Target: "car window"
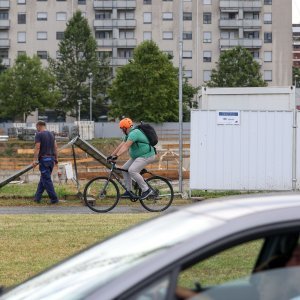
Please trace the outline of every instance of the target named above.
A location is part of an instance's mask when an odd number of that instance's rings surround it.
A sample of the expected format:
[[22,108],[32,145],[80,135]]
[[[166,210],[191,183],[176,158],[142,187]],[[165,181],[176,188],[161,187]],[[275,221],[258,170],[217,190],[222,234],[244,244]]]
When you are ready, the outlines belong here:
[[140,291],[136,294],[131,296],[130,299],[133,300],[154,300],[152,299],[159,300],[163,300],[167,298],[168,289],[170,284],[170,276],[166,276],[162,278],[161,278],[145,288]]
[[[192,300],[205,300],[210,299],[219,300],[223,299],[238,300],[242,299],[245,300],[258,300],[262,299],[267,300],[300,300],[300,267],[294,267],[286,267],[255,273],[243,279],[224,284],[200,293],[187,299]],[[245,282],[249,282],[246,286]]]
[[261,250],[264,239],[257,240],[242,244],[223,251],[204,260],[181,272],[178,278],[178,286],[180,286],[189,289],[199,288],[199,284],[203,288],[220,284],[239,278],[244,277],[251,274],[254,268],[257,259]]

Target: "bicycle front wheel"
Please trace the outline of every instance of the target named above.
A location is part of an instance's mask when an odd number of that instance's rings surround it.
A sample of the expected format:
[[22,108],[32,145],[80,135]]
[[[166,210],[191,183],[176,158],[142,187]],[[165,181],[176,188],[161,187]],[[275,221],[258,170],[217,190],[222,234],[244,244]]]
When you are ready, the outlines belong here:
[[85,187],[83,196],[85,204],[92,210],[99,213],[103,213],[107,212],[111,210],[118,204],[120,196],[119,189],[116,183],[112,180],[106,177],[97,177],[88,182]]
[[153,212],[158,212],[166,210],[172,203],[174,195],[174,194],[172,186],[169,181],[165,178],[158,176],[154,176],[146,180],[147,183],[150,187],[154,193],[154,194],[143,200],[140,200],[141,205],[147,210]]

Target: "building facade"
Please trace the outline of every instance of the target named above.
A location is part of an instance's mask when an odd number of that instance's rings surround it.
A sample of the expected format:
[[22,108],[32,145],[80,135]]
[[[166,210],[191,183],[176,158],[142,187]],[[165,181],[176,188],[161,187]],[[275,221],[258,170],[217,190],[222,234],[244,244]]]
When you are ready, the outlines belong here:
[[[173,55],[173,64],[178,66],[179,58],[179,8],[180,0],[50,0],[0,0],[0,55],[7,66],[12,65],[18,54],[25,53],[30,56],[37,54],[46,64],[46,59],[50,56],[54,59],[58,54],[58,43],[62,39],[67,22],[76,10],[80,10],[88,20],[96,39],[100,57],[104,52],[110,54],[112,65],[116,67],[126,64],[133,53],[133,49],[140,43],[145,40],[151,39],[159,45],[160,49]],[[283,86],[292,84],[292,52],[290,46],[292,42],[292,0],[181,0],[183,7],[183,63],[185,75],[195,87],[210,79],[211,70],[215,68],[221,52],[239,45],[245,47],[251,51],[254,57],[260,64],[263,77],[268,82],[269,86]]]
[[295,67],[300,68],[300,24],[293,24],[293,67]]

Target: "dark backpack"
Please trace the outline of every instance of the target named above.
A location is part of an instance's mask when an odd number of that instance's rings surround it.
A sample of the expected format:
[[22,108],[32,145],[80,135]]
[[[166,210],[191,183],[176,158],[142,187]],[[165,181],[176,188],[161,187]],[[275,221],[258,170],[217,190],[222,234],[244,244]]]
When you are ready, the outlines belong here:
[[149,141],[149,143],[151,146],[155,146],[158,142],[158,137],[154,129],[151,125],[142,123],[139,125],[135,127],[145,134]]

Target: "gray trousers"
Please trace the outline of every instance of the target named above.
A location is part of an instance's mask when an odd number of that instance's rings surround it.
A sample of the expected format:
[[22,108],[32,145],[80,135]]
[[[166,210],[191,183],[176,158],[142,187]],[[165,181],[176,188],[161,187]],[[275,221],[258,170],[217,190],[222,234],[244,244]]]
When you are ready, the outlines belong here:
[[147,165],[155,161],[155,155],[152,156],[147,158],[141,157],[135,158],[137,159],[130,159],[121,167],[124,169],[129,171],[127,172],[122,172],[124,177],[124,183],[128,191],[131,191],[132,187],[132,179],[137,182],[142,191],[143,192],[147,190],[148,190],[148,186],[145,182],[143,177],[140,175],[140,171]]

